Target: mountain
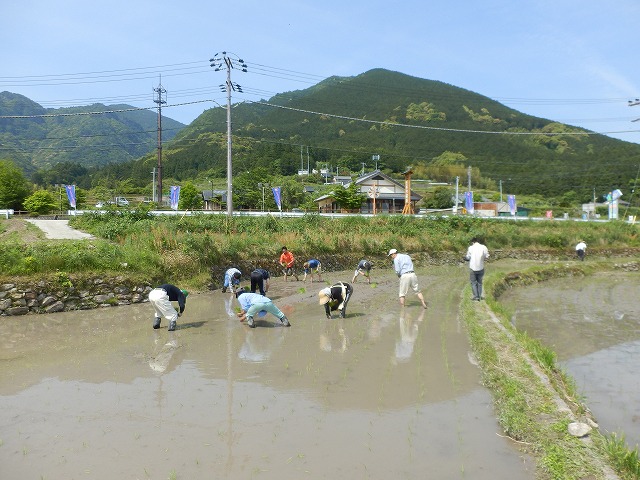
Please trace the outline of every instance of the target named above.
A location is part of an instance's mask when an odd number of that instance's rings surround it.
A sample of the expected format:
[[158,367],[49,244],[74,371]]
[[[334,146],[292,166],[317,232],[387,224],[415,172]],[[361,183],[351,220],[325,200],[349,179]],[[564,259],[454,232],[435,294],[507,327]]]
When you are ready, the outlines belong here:
[[[309,159],[312,168],[326,163],[345,171],[358,172],[366,162],[369,170],[373,169],[372,154],[380,155],[379,167],[399,174],[410,166],[415,170],[421,166],[428,172],[435,172],[434,165],[442,165],[444,158],[454,158],[460,172],[469,166],[498,183],[504,181],[511,192],[559,195],[573,189],[582,198],[590,198],[594,189],[605,194],[613,188],[626,186],[637,174],[640,145],[611,138],[579,128],[524,114],[482,95],[438,81],[422,79],[383,69],[375,69],[354,77],[331,77],[308,89],[278,94],[267,101],[238,104],[232,109],[234,173],[262,166],[275,173],[292,174]],[[165,171],[193,177],[208,169],[224,172],[226,159],[226,109],[215,108],[206,111],[179,134],[165,149]],[[455,175],[442,180],[455,182]],[[466,185],[465,176],[459,179]]]
[[[328,167],[341,173],[358,173],[366,164],[366,170],[377,168],[398,176],[410,166],[416,174],[413,178],[452,182],[458,177],[465,189],[470,172],[473,188],[505,186],[505,193],[525,193],[556,197],[573,191],[579,200],[588,201],[596,191],[599,196],[617,188],[624,190],[637,175],[640,145],[611,138],[576,127],[525,114],[480,94],[438,81],[423,79],[384,69],[375,69],[353,77],[331,77],[307,89],[280,93],[267,100],[235,104],[232,110],[234,176],[262,167],[272,175],[293,175],[308,164],[313,168]],[[151,183],[150,173],[157,162],[155,147],[155,112],[139,111],[97,115],[38,117],[27,120],[0,119],[0,154],[6,157],[6,144],[18,147],[12,153],[28,162],[33,155],[32,167],[54,164],[62,158],[80,162],[86,166],[104,166],[77,184],[90,185],[102,178],[130,179],[137,186],[147,186]],[[225,108],[213,108],[204,112],[188,126],[178,131],[170,129],[178,123],[163,119],[163,178],[177,181],[225,178],[227,159],[227,113]],[[27,115],[97,111],[125,107],[96,105],[71,109],[47,110],[25,98],[6,93],[0,94],[0,115],[6,115],[5,109]],[[374,165],[372,155],[380,155]]]
[[[10,158],[28,174],[40,168],[49,168],[56,164],[66,162],[79,163],[86,167],[106,165],[112,163],[122,163],[137,159],[156,148],[157,140],[157,112],[137,109],[128,105],[112,105],[94,104],[89,106],[53,109],[46,109],[24,96],[4,91],[0,93],[0,116],[27,117],[23,118],[0,118],[0,158]],[[163,116],[163,139],[170,140],[183,128],[184,124]]]

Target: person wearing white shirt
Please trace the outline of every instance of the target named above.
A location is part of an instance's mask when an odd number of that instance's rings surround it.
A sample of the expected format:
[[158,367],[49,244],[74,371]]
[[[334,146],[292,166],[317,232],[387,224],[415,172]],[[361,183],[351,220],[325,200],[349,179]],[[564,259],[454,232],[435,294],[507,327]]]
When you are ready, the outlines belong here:
[[489,253],[487,247],[480,242],[478,238],[474,237],[471,241],[471,245],[468,249],[465,259],[469,261],[470,273],[470,279],[473,296],[473,300],[481,301],[482,297],[482,285],[484,273],[484,266],[485,260],[489,258]]
[[577,245],[576,244],[575,250],[576,248],[576,253],[578,257],[581,261],[584,261],[585,254],[587,246],[585,242],[581,239]]
[[397,249],[391,249],[387,256],[393,258],[394,269],[400,280],[399,285],[399,299],[401,306],[405,307],[405,298],[410,288],[416,293],[422,305],[426,310],[427,304],[419,286],[417,276],[414,271],[412,260],[410,256],[406,254],[398,253]]

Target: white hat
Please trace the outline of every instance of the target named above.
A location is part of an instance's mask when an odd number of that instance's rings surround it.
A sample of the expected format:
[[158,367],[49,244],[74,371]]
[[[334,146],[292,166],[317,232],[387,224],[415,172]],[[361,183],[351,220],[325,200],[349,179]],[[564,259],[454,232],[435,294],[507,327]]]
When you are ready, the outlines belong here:
[[397,249],[393,249],[389,250],[389,252],[387,256],[390,256],[394,254],[397,254]]

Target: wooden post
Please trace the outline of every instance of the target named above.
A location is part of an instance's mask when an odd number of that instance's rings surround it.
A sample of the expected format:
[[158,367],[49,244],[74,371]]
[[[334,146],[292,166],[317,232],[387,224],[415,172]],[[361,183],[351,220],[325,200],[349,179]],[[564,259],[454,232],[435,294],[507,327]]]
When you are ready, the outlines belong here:
[[414,210],[413,206],[411,202],[411,176],[413,172],[410,168],[404,172],[405,180],[405,202],[402,214],[414,214]]

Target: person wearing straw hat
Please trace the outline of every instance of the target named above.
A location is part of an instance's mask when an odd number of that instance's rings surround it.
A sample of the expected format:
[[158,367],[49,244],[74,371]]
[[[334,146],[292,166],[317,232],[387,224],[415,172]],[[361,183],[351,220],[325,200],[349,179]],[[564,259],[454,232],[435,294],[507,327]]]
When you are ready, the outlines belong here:
[[427,305],[419,286],[417,276],[415,273],[411,257],[407,254],[398,253],[397,249],[391,249],[387,256],[393,258],[394,269],[400,280],[399,285],[399,299],[401,306],[405,306],[405,298],[410,288],[416,293],[424,308],[426,309]]
[[324,288],[318,293],[319,299],[319,304],[324,306],[327,319],[331,319],[331,311],[339,310],[341,318],[345,318],[347,305],[353,292],[353,288],[349,283],[343,282],[339,282],[329,287]]
[[[186,300],[189,293],[185,290],[179,288],[171,284],[164,284],[151,290],[148,297],[149,301],[154,308],[155,312],[153,325],[153,329],[159,329],[163,317],[169,321],[169,331],[175,331],[177,318],[181,316],[186,307]],[[179,306],[179,311],[177,311],[172,304],[173,301],[177,301]]]

